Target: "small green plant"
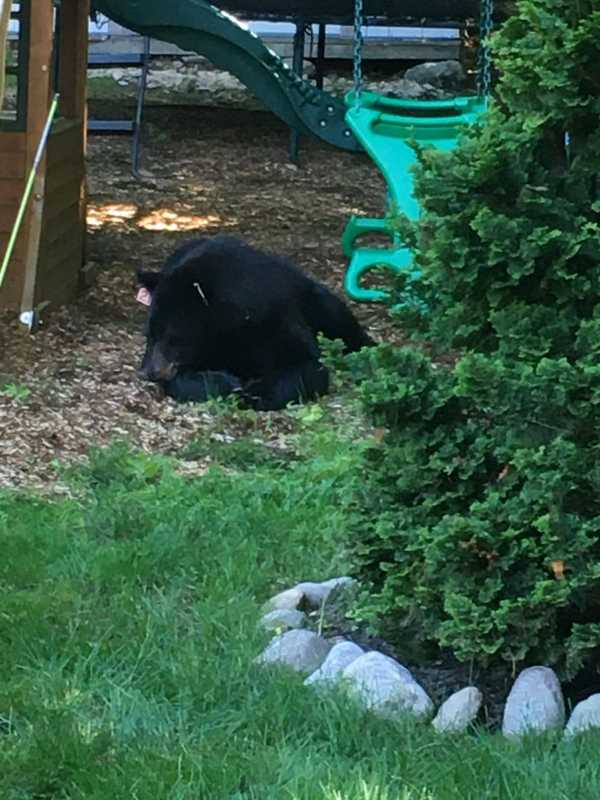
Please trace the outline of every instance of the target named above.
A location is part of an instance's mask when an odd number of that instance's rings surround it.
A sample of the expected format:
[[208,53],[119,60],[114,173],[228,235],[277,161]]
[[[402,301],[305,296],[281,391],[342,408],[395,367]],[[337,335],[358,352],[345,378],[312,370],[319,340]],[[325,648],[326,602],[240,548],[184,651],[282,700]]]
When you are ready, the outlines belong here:
[[321,421],[325,415],[323,408],[317,403],[301,405],[296,412],[296,417],[303,426],[310,427]]
[[257,439],[241,438],[228,441],[211,437],[203,436],[192,441],[180,452],[183,458],[192,460],[203,459],[227,467],[239,469],[246,469],[269,466],[273,467],[284,466],[295,458],[294,451],[271,447]]
[[21,403],[25,402],[31,393],[30,389],[24,385],[15,383],[5,383],[0,390],[0,395],[7,397]]

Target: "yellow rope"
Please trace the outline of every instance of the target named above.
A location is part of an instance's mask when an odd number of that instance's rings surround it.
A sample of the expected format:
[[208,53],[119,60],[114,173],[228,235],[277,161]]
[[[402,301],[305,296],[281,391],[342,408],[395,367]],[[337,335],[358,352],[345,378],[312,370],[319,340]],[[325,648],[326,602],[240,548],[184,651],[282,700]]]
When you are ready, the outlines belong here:
[[3,283],[25,213],[34,183],[37,171],[41,162],[51,127],[59,102],[59,96],[57,93],[54,97],[32,166],[21,202],[15,223],[13,227],[9,241],[0,270],[0,289]]

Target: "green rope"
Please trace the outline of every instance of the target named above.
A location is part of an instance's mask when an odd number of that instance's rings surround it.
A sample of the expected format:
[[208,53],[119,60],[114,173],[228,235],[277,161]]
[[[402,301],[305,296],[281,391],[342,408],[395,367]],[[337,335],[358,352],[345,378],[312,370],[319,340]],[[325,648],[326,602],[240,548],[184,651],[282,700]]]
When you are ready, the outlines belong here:
[[478,68],[477,89],[480,97],[488,97],[491,89],[491,81],[492,63],[488,40],[493,28],[493,18],[494,4],[493,0],[481,0],[479,35]]
[[363,0],[355,0],[354,21],[354,45],[353,56],[354,78],[354,90],[353,95],[355,105],[359,105],[362,88],[362,53],[363,37],[362,33],[363,17]]
[[[493,29],[493,22],[494,0],[481,0],[480,13],[480,25],[479,35],[480,39],[478,57],[478,75],[477,84],[478,94],[483,97],[490,96],[492,64],[489,47],[487,40]],[[363,0],[355,0],[354,15],[354,47],[353,56],[354,78],[354,90],[353,95],[355,105],[359,105],[362,88],[362,51],[363,41],[362,28],[364,15],[363,10]]]
[[0,288],[2,287],[11,257],[13,253],[18,235],[25,215],[35,180],[36,174],[42,159],[52,123],[59,103],[59,95],[56,94],[51,105],[48,117],[42,133],[41,137],[27,182],[14,225],[12,229],[11,234],[0,270]]

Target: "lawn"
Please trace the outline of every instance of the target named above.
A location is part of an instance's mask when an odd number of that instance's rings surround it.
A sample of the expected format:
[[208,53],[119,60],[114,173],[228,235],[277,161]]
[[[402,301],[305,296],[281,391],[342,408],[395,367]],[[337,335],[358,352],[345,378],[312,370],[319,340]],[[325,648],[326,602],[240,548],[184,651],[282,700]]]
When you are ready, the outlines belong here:
[[213,466],[202,478],[179,475],[177,463],[117,446],[93,452],[89,463],[62,476],[69,496],[48,499],[11,491],[0,495],[0,535],[4,552],[0,565],[0,797],[4,800],[34,799],[155,800],[430,800],[500,798],[515,800],[595,800],[600,796],[599,736],[589,735],[569,744],[547,738],[516,744],[477,730],[455,738],[438,737],[427,724],[385,722],[366,715],[336,695],[317,697],[299,677],[261,669],[251,663],[268,639],[257,626],[262,601],[300,579],[323,579],[346,572],[342,548],[358,448],[322,433],[304,441],[297,458],[282,457],[249,440],[229,446],[199,442],[196,448],[210,451]]

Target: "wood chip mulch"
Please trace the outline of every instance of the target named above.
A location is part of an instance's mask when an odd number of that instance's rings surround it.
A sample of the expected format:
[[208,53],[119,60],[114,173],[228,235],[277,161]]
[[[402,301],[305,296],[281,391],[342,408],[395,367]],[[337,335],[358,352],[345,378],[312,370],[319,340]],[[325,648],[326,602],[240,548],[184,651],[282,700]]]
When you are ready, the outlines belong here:
[[[343,152],[303,139],[298,168],[288,162],[288,130],[268,113],[189,108],[150,108],[144,132],[144,183],[138,183],[130,176],[130,138],[91,137],[89,143],[88,263],[93,263],[97,272],[96,282],[71,305],[53,312],[35,335],[28,335],[12,313],[0,313],[0,487],[60,488],[54,462],[71,463],[83,458],[88,450],[123,437],[142,450],[178,454],[190,440],[201,435],[237,436],[248,422],[225,416],[214,417],[205,407],[175,404],[136,376],[143,349],[144,308],[134,301],[134,269],[157,267],[179,242],[202,233],[230,232],[260,246],[289,256],[307,271],[340,292],[345,265],[339,241],[346,220],[351,213],[381,213],[385,192],[381,176],[368,158]],[[398,338],[383,307],[353,305],[355,312],[378,341]],[[266,441],[282,444],[291,425],[289,412],[266,414],[253,423]],[[201,473],[206,464],[187,463],[182,469],[192,474]]]

